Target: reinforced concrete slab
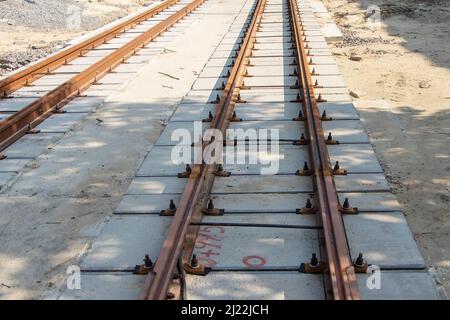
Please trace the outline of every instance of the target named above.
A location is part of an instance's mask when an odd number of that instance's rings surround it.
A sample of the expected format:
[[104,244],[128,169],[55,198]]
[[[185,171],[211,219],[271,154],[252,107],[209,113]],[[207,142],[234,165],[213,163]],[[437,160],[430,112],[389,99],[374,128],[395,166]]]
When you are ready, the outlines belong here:
[[259,194],[217,194],[210,196],[214,203],[215,207],[226,210],[224,212],[234,212],[238,213],[253,212],[295,212],[297,208],[303,208],[307,200],[310,196],[308,194],[300,193],[294,193],[290,194],[286,193],[263,193]]
[[359,115],[356,109],[353,104],[354,103],[348,102],[333,103],[331,102],[326,102],[324,103],[320,103],[318,104],[320,115],[326,110],[327,115],[333,119],[338,120],[359,120]]
[[439,296],[435,286],[435,283],[431,275],[425,271],[382,271],[380,281],[380,289],[369,289],[367,284],[370,274],[358,274],[357,277],[359,291],[362,299],[365,300],[438,300]]
[[188,299],[203,300],[282,300],[324,299],[322,279],[320,276],[295,272],[212,272],[207,277],[187,276],[187,295]]
[[249,87],[285,87],[289,88],[294,86],[299,79],[295,76],[256,76],[252,77],[244,78],[245,85]]
[[334,176],[334,179],[336,187],[339,192],[372,192],[389,191],[390,189],[384,174],[380,173],[375,173],[373,174],[348,174],[344,176],[343,175],[339,176],[339,175]]
[[345,169],[350,173],[381,173],[383,172],[374,152],[370,144],[358,144],[356,145],[328,145],[328,151],[330,156],[330,160],[333,164],[337,161],[339,161],[341,167]]
[[[172,160],[171,155],[173,148],[172,146],[154,146],[142,163],[137,173],[137,176],[177,176],[178,173],[184,172],[186,163],[176,163]],[[191,158],[190,159],[189,163],[193,163],[193,159],[194,153],[191,148],[189,150],[190,155],[188,155],[188,150],[186,154],[188,156],[187,159]]]
[[310,63],[311,61],[313,62],[309,64],[313,66],[316,64],[319,65],[336,65],[336,62],[332,56],[313,56],[311,57],[310,58]]
[[344,215],[343,217],[352,257],[356,258],[360,252],[364,254],[364,258],[370,263],[380,267],[387,266],[394,266],[398,268],[417,267],[421,267],[425,268],[425,263],[420,253],[404,216],[398,212],[391,212],[387,213],[367,213],[355,215]]
[[145,195],[125,195],[122,199],[117,207],[114,212],[116,214],[159,214],[163,210],[169,208],[170,200],[173,200],[176,206],[177,206],[180,198],[180,194],[147,194]]
[[32,159],[38,156],[62,135],[62,133],[39,133],[25,136],[6,149],[1,153],[5,154],[9,158],[27,158]]
[[127,194],[173,194],[182,193],[187,179],[180,178],[176,177],[135,177],[131,183],[126,193]]
[[[347,102],[352,99],[351,98],[349,94],[345,93],[341,93],[333,94],[335,93],[329,94],[324,93],[326,94],[321,93],[323,99],[324,99],[328,102]],[[316,95],[320,94],[322,91],[322,89],[317,89],[319,90],[315,90]]]
[[[198,123],[198,128],[194,128],[195,122],[179,122],[171,121],[166,126],[158,139],[156,143],[157,146],[172,145],[187,145],[189,146],[193,143],[197,143],[201,141],[202,133],[205,130],[210,127],[210,123]],[[188,134],[189,140],[185,141],[185,134]],[[172,136],[175,139],[177,140],[172,140]]]
[[7,158],[3,160],[0,160],[0,172],[19,172],[26,166],[29,161],[28,159],[11,159]]
[[219,77],[224,78],[226,77],[228,72],[230,72],[231,74],[232,67],[218,66],[209,66],[207,65],[201,72],[199,77],[206,78],[208,77],[217,78]]
[[100,105],[104,103],[104,98],[98,97],[78,97],[80,98],[76,98],[71,101],[65,106],[64,105],[64,110],[68,113],[88,113],[90,112]]
[[293,75],[296,71],[297,73],[297,69],[295,66],[283,65],[270,65],[268,66],[258,65],[258,59],[256,59],[251,63],[255,66],[251,67],[247,67],[247,70],[250,76],[275,76],[279,77]]
[[[234,223],[245,224],[270,224],[274,225],[297,226],[317,226],[317,218],[313,215],[301,215],[297,214],[290,212],[292,213],[228,213],[221,216],[204,216],[201,222],[206,224],[210,223],[215,225],[218,224]],[[215,228],[212,224],[210,228]]]
[[[278,136],[281,141],[294,141],[300,139],[301,134],[305,132],[304,123],[299,121],[291,121],[250,121],[234,122],[230,123],[230,129],[238,130],[239,129],[244,130],[244,132],[248,131],[257,130],[254,132],[259,134],[260,130],[265,130],[268,132],[266,137],[270,137],[273,132],[278,130]],[[260,136],[250,134],[246,136],[250,141],[258,139]],[[245,139],[245,137],[238,137],[238,141]]]
[[[15,172],[0,172],[0,191],[2,191],[14,180],[17,175],[17,173]],[[0,164],[1,166],[1,162]]]
[[263,150],[258,150],[254,145],[250,145],[245,148],[239,146],[235,147],[229,146],[225,148],[225,154],[224,169],[231,172],[234,175],[245,174],[243,175],[254,174],[294,174],[299,168],[303,167],[304,162],[308,160],[308,155],[306,147],[302,146],[286,145],[274,145],[267,152]]
[[312,180],[310,177],[291,175],[258,175],[246,176],[240,175],[242,176],[219,177],[215,177],[212,193],[216,194],[229,193],[273,193],[306,192],[310,193],[313,191]]
[[296,117],[297,117],[301,108],[301,103],[282,102],[260,103],[254,103],[248,102],[246,103],[237,104],[235,109],[240,118],[246,121],[263,120],[291,120]]
[[337,66],[338,65],[326,64],[314,64],[316,65],[311,65],[309,66],[310,72],[319,75],[340,75],[340,72]]
[[401,207],[398,201],[394,195],[390,193],[384,192],[378,192],[374,193],[339,193],[339,197],[340,203],[344,202],[345,198],[348,198],[351,206],[353,207],[357,207],[360,212],[385,212],[400,211]]
[[215,104],[183,104],[185,103],[179,105],[177,109],[170,119],[172,121],[200,121],[208,118],[210,111],[214,115],[215,110],[217,105]]
[[59,132],[63,133],[67,131],[77,123],[81,121],[86,115],[82,113],[66,113],[62,114],[56,114],[51,116],[43,122],[37,126],[37,129],[44,133]]
[[289,89],[285,92],[268,92],[264,93],[259,90],[258,91],[254,90],[242,90],[240,93],[242,99],[248,102],[290,102],[296,99],[298,93],[292,93]]
[[22,98],[17,98],[0,99],[0,112],[13,112],[18,111],[35,101],[38,99],[36,98]]
[[195,245],[194,252],[197,256],[200,262],[202,262],[207,266],[218,268],[243,268],[241,269],[256,267],[298,267],[302,261],[308,261],[312,253],[319,253],[319,244],[317,230],[306,229],[288,228],[228,226],[213,226],[200,226]]
[[346,88],[346,85],[342,76],[340,75],[320,75],[316,76],[312,75],[312,80],[315,84],[316,80],[317,80],[318,85],[326,88],[327,87],[342,87]]
[[331,132],[334,139],[340,141],[338,142],[342,144],[349,143],[369,143],[369,139],[367,134],[366,134],[361,122],[358,120],[336,120],[332,121],[327,121],[321,122],[324,130],[324,138],[326,139],[329,133]]
[[192,90],[182,99],[181,104],[204,104],[209,103],[216,100],[217,96],[219,96],[219,100],[223,92],[222,90]]
[[59,298],[62,300],[138,300],[140,291],[143,285],[145,278],[144,276],[136,275],[129,273],[82,273],[81,278],[81,290],[74,290],[66,289]]
[[82,259],[80,266],[81,270],[126,270],[131,269],[136,265],[141,263],[145,254],[148,254],[153,262],[157,258],[166,232],[172,219],[171,217],[163,217],[156,215],[115,215],[108,220],[97,239],[93,242],[91,247]]

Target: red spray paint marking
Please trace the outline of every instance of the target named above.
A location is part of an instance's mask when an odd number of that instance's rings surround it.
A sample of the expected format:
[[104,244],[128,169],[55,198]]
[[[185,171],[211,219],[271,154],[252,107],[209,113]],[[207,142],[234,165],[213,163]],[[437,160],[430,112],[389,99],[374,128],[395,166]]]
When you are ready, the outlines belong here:
[[267,262],[266,259],[263,258],[255,255],[256,256],[247,256],[242,259],[243,264],[247,267],[260,267],[264,266]]

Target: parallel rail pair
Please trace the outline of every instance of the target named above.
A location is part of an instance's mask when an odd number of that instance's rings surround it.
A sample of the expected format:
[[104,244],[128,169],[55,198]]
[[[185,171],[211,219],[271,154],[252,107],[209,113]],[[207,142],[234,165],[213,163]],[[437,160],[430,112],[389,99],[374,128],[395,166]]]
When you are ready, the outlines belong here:
[[[325,266],[324,273],[327,288],[333,298],[338,300],[359,299],[354,266],[350,254],[341,213],[343,209],[339,204],[337,193],[333,180],[333,170],[327,148],[316,99],[314,92],[314,85],[310,74],[303,29],[299,14],[296,0],[289,0],[289,12],[295,47],[295,57],[298,73],[298,81],[306,130],[306,142],[309,146],[309,156],[312,169],[312,175],[317,201],[317,218],[321,228],[322,258]],[[175,269],[179,263],[179,257],[183,257],[184,265],[189,265],[192,252],[192,240],[196,235],[188,231],[192,217],[206,207],[208,196],[211,191],[215,174],[220,170],[217,164],[197,164],[192,167],[188,180],[156,261],[147,275],[140,295],[140,299],[166,299]],[[239,98],[239,91],[242,85],[246,70],[256,38],[256,33],[261,22],[263,12],[266,4],[266,0],[259,0],[244,36],[241,47],[217,105],[210,127],[218,129],[224,134],[233,116],[235,105]],[[203,147],[207,146],[209,142],[204,142]]]

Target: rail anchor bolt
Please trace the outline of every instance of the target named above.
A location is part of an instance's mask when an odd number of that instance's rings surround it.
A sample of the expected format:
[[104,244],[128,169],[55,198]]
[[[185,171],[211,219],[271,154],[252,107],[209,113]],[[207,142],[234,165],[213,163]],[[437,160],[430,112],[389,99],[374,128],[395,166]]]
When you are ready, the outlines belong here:
[[311,200],[308,198],[304,208],[298,209],[296,209],[296,214],[314,214],[318,212],[318,209],[312,205]]
[[184,262],[183,267],[186,273],[194,275],[204,276],[208,274],[211,270],[211,268],[210,267],[206,267],[202,264],[200,264],[195,254],[193,254],[190,263],[185,263]]
[[345,198],[343,205],[339,207],[339,212],[340,210],[341,214],[358,214],[358,208],[356,207],[350,207],[349,201],[348,198]]
[[325,121],[331,121],[332,119],[332,117],[328,117],[326,111],[327,110],[324,110],[320,118],[320,120]]
[[170,201],[169,208],[161,211],[160,214],[162,216],[173,216],[175,214],[176,210],[176,205],[175,205],[173,200],[171,199]]
[[289,88],[294,89],[299,89],[300,87],[298,80],[296,80],[294,85],[293,85]]
[[178,173],[178,178],[189,178],[190,174],[191,176],[192,170],[189,164],[187,164],[186,167],[185,171],[181,173]]
[[217,94],[215,100],[212,100],[211,103],[214,104],[218,104],[220,102],[220,98],[219,94]]
[[368,264],[363,258],[363,253],[359,253],[358,257],[355,260],[353,264],[356,273],[367,273],[368,265]]
[[202,119],[202,122],[211,122],[213,120],[213,116],[211,111],[209,111],[208,118]]
[[303,169],[299,170],[296,171],[296,175],[301,176],[311,176],[313,173],[312,169],[311,171],[306,161],[304,163]]
[[333,133],[329,132],[328,136],[325,142],[326,142],[327,145],[335,145],[339,144],[339,141],[333,139],[332,134]]
[[336,162],[333,169],[333,175],[347,175],[347,170],[340,168],[340,166],[339,161],[336,161]]
[[303,117],[302,110],[299,110],[299,112],[298,116],[292,119],[294,121],[303,121],[306,119]]
[[303,133],[302,132],[300,139],[300,140],[293,141],[295,142],[292,144],[297,145],[307,145],[309,143],[307,139],[305,137]]
[[224,213],[224,209],[221,209],[215,208],[213,202],[211,198],[208,201],[207,207],[201,210],[204,215],[215,216],[222,216]]
[[214,171],[214,175],[220,177],[228,177],[232,174],[230,172],[226,171],[223,169],[223,165],[221,164],[219,164],[216,171]]
[[138,265],[136,265],[133,271],[133,274],[138,274],[143,275],[148,274],[148,273],[153,267],[153,263],[148,254],[146,254],[143,260],[144,264]]
[[318,274],[323,272],[324,266],[323,262],[318,260],[316,254],[317,253],[313,253],[311,259],[309,263],[301,263],[300,267],[299,268],[299,272],[304,273],[309,273]]
[[327,100],[323,98],[321,94],[319,93],[318,97],[316,98],[316,102],[320,102],[319,103],[323,102],[327,102]]
[[237,117],[236,113],[237,112],[233,111],[233,116],[232,114],[231,122],[241,122],[242,120],[242,118]]
[[300,94],[297,94],[296,99],[289,101],[292,102],[296,102],[301,103],[302,101]]

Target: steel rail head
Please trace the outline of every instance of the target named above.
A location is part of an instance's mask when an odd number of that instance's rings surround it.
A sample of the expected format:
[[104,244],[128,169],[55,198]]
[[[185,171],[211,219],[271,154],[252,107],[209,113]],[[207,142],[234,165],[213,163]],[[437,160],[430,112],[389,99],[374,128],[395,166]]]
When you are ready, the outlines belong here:
[[44,120],[50,115],[57,105],[60,106],[84,90],[110,71],[137,51],[141,49],[143,43],[147,43],[176,23],[180,19],[192,11],[207,0],[195,0],[191,3],[151,28],[147,31],[126,44],[67,81],[62,84],[11,116],[0,122],[0,151],[2,151],[8,146],[24,135],[28,128],[33,128]]
[[[194,208],[199,200],[199,195],[203,192],[204,184],[207,176],[211,171],[213,165],[201,164],[203,165],[196,164],[193,168],[180,200],[180,203],[176,211],[172,221],[166,234],[157,259],[152,270],[148,273],[139,296],[140,300],[161,300],[166,299],[168,288],[173,276],[173,272],[182,249],[185,240],[187,229],[190,223]],[[257,30],[256,26],[262,15],[266,0],[258,0],[249,29],[245,37],[234,66],[225,86],[224,91],[217,107],[215,115],[211,123],[211,127],[223,131],[229,123],[228,121],[230,113],[234,107],[235,92],[242,79],[245,67],[245,56],[248,54],[251,40]],[[210,191],[211,184],[206,189]]]
[[302,91],[307,133],[310,143],[310,161],[315,173],[313,177],[315,187],[318,197],[319,212],[318,217],[322,225],[326,253],[325,257],[334,299],[339,300],[346,300],[359,299],[359,292],[357,286],[355,273],[349,250],[345,229],[339,207],[339,203],[337,193],[331,173],[331,168],[328,151],[324,138],[324,132],[322,126],[318,107],[314,92],[314,85],[311,75],[303,38],[301,34],[302,29],[300,16],[298,10],[297,0],[289,0],[289,11],[294,30],[296,47],[297,63],[299,69],[298,76]]
[[0,81],[0,99],[6,97],[11,93],[21,88],[44,75],[78,57],[83,55],[83,51],[88,51],[114,38],[119,34],[156,15],[162,11],[179,2],[181,0],[167,0],[154,7],[148,9],[139,14],[116,25],[79,43],[69,47],[29,66],[16,72]]

